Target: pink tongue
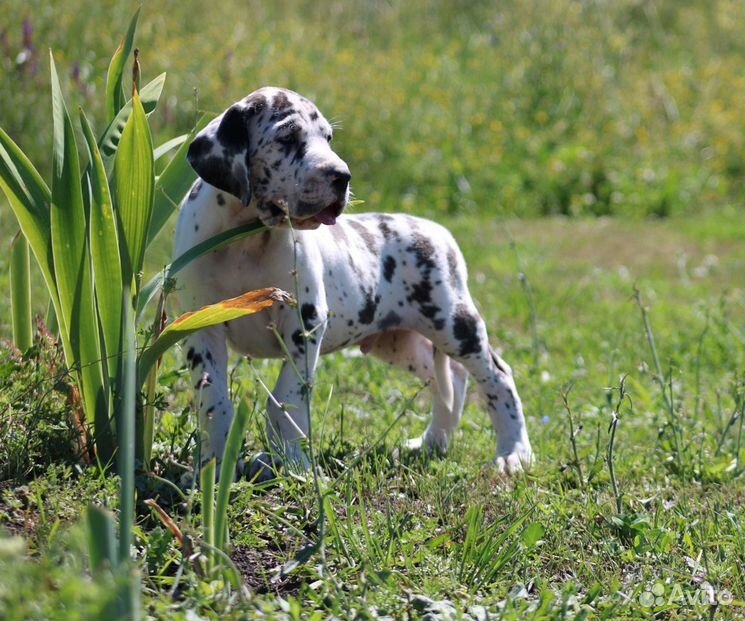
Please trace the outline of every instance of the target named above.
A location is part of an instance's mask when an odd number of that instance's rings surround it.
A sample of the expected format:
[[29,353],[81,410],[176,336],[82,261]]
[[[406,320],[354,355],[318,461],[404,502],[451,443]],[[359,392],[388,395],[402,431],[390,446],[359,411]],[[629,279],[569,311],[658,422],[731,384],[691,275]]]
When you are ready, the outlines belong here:
[[316,219],[323,224],[328,225],[334,225],[336,222],[337,216],[335,215],[332,207],[324,209],[315,216]]

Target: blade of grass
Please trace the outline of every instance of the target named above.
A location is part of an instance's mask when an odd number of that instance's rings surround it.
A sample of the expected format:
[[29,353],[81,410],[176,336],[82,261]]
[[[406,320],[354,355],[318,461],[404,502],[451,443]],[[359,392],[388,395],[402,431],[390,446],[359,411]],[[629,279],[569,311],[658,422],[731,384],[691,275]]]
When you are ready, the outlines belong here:
[[248,421],[250,417],[250,410],[245,401],[241,400],[237,408],[236,414],[229,430],[220,471],[220,481],[218,487],[214,520],[214,544],[217,549],[224,550],[228,540],[227,523],[227,512],[230,488],[235,476],[235,470]]
[[119,442],[118,453],[119,474],[121,478],[120,493],[120,540],[119,557],[121,562],[129,561],[132,542],[132,530],[134,515],[135,445],[135,424],[137,391],[136,378],[136,338],[130,286],[127,282],[122,289],[122,335],[123,339],[122,350],[122,383],[121,398],[117,402],[118,438]]
[[[202,512],[203,534],[204,539],[208,546],[215,547],[214,516],[215,518],[215,500],[214,496],[216,465],[216,460],[213,458],[203,467],[200,473],[200,480],[202,496]],[[211,570],[213,565],[213,560],[210,554],[208,561],[208,569]]]
[[14,238],[11,247],[10,277],[12,329],[13,333],[13,341],[20,351],[25,352],[33,345],[30,276],[30,259],[28,243],[19,231]]
[[157,161],[162,157],[172,150],[176,149],[189,140],[190,134],[183,134],[173,138],[160,145],[154,149],[154,160]]

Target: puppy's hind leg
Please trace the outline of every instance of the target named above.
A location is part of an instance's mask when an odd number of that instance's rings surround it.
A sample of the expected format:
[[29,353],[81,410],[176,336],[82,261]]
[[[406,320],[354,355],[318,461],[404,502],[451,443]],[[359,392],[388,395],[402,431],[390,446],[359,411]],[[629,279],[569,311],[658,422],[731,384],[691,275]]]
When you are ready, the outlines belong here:
[[451,438],[460,420],[464,404],[468,374],[463,366],[440,351],[436,350],[427,338],[416,332],[408,330],[392,330],[374,336],[362,343],[363,353],[369,353],[389,363],[413,373],[423,381],[431,382],[432,404],[432,416],[430,424],[422,436],[411,440],[408,444],[409,448],[418,449],[422,448],[440,453],[446,452]]

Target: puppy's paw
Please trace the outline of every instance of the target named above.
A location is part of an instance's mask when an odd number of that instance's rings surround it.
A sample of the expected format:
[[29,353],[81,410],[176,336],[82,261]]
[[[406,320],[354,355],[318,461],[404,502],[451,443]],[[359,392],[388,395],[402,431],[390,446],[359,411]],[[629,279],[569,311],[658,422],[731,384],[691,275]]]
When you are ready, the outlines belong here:
[[429,428],[421,437],[410,439],[405,444],[406,449],[415,452],[419,452],[440,457],[445,456],[448,450],[449,442],[449,435],[443,431],[435,431]]
[[534,464],[534,455],[529,444],[525,445],[519,444],[509,452],[498,454],[493,462],[499,472],[511,476],[528,469]]
[[279,459],[265,452],[261,452],[253,456],[243,470],[243,474],[247,480],[253,483],[265,483],[273,480],[277,478],[277,474],[283,464]]

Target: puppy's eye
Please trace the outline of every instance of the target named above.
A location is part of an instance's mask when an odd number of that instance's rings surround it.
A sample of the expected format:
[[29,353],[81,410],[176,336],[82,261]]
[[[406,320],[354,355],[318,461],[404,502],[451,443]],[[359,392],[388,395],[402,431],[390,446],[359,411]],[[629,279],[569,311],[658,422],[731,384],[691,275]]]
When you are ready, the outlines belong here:
[[326,137],[327,142],[330,143],[332,142],[333,138],[332,134],[328,134]]
[[292,132],[284,135],[277,138],[277,141],[282,144],[288,146],[292,146],[298,143],[298,134],[297,130]]

